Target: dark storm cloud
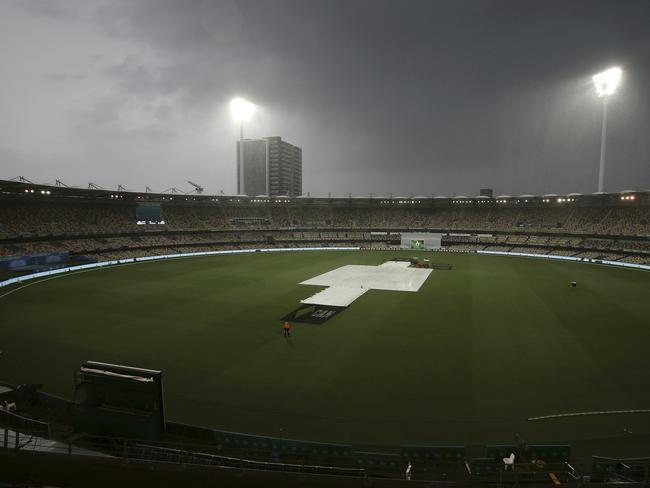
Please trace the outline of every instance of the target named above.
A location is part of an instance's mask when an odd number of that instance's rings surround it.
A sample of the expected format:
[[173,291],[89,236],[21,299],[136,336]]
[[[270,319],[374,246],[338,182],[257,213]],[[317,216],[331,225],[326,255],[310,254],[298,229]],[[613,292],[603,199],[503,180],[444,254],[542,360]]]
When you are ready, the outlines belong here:
[[[601,107],[590,83],[590,74],[615,62],[625,68],[625,83],[610,105],[607,189],[650,188],[650,35],[646,26],[650,10],[648,1],[387,1],[379,0],[143,1],[1,3],[9,29],[1,36],[17,49],[1,53],[3,64],[16,70],[7,82],[7,103],[16,105],[1,122],[0,145],[9,159],[3,162],[3,177],[24,173],[35,178],[86,178],[113,184],[129,182],[136,187],[182,185],[186,179],[197,180],[212,191],[234,192],[234,128],[228,119],[226,103],[232,95],[245,95],[261,105],[260,115],[246,130],[249,136],[279,135],[303,147],[305,190],[313,193],[475,194],[480,186],[492,186],[500,193],[591,192],[596,186]],[[42,61],[44,48],[54,55]],[[56,130],[40,133],[54,123]],[[22,123],[9,123],[12,114]]]

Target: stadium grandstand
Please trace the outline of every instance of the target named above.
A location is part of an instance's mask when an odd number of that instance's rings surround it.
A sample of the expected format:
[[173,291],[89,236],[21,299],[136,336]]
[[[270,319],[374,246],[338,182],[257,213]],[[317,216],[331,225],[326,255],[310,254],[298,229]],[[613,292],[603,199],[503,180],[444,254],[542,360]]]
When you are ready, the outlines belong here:
[[[66,188],[11,181],[0,181],[0,256],[5,263],[32,261],[16,259],[27,256],[63,253],[68,257],[55,265],[217,250],[288,247],[354,246],[372,249],[399,249],[401,234],[420,231],[443,233],[442,246],[451,251],[473,251],[484,250],[566,256],[650,265],[650,192],[633,192],[562,196],[558,195],[507,197],[362,198],[256,198],[250,197],[116,192],[107,190]],[[157,212],[156,221],[138,220],[138,208],[144,206]],[[34,270],[36,265],[7,266],[4,271],[14,275]]]

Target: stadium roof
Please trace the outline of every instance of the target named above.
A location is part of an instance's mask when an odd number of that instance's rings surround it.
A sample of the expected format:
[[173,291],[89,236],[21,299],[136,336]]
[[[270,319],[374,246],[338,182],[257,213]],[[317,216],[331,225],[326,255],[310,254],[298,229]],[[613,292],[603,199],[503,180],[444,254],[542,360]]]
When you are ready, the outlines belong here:
[[[129,191],[124,189],[112,190],[95,185],[90,188],[81,188],[64,185],[38,184],[24,178],[20,181],[8,180],[0,180],[0,198],[15,198],[19,195],[27,197],[56,200],[62,197],[100,201],[104,200],[124,203],[129,201],[142,202],[148,201],[181,204],[185,202],[207,203],[254,204],[267,204],[271,205],[286,204],[298,201],[302,204],[325,204],[329,203],[348,204],[353,201],[360,205],[384,205],[388,203],[399,204],[401,202],[418,205],[443,205],[460,200],[468,200],[462,204],[470,205],[477,202],[491,203],[503,203],[515,205],[527,204],[529,205],[557,203],[546,201],[550,198],[581,196],[577,201],[584,205],[614,202],[621,204],[621,195],[634,194],[636,198],[625,200],[626,204],[650,204],[650,190],[644,191],[624,190],[619,192],[590,194],[584,195],[575,192],[562,195],[551,193],[539,196],[526,194],[515,197],[508,195],[501,195],[493,198],[482,195],[471,197],[460,195],[450,197],[439,195],[430,197],[420,196],[398,196],[394,197],[368,196],[329,196],[325,197],[304,195],[298,197],[280,196],[272,197],[265,195],[253,197],[246,195],[215,195],[199,194],[192,192],[172,194],[147,190],[143,192]],[[496,202],[497,199],[508,199],[508,202]]]

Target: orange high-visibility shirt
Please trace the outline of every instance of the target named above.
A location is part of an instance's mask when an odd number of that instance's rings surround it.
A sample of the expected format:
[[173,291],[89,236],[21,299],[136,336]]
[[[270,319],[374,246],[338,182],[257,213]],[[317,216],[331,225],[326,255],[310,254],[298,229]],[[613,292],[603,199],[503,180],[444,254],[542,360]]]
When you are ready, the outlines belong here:
[[283,328],[284,326],[285,331],[286,330],[290,329],[290,326],[288,322],[285,322]]

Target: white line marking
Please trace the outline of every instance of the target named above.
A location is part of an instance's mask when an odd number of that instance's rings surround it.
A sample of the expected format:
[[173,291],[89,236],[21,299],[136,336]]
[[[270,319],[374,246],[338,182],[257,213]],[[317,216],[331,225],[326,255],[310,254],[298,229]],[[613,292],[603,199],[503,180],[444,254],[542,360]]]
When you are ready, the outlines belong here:
[[124,266],[144,263],[148,261],[141,261],[143,262],[124,263],[101,267],[87,269],[73,272],[65,273],[58,274],[41,280],[33,281],[27,284],[20,286],[1,295],[0,294],[0,299],[1,299],[17,291],[21,290],[30,286],[42,283],[51,280],[70,276],[83,273],[105,269],[109,269]]
[[543,416],[531,417],[526,420],[533,421],[547,419],[570,417],[599,415],[620,414],[650,413],[650,409],[632,409],[630,410],[620,410],[598,411],[578,412],[557,414],[547,415]]

